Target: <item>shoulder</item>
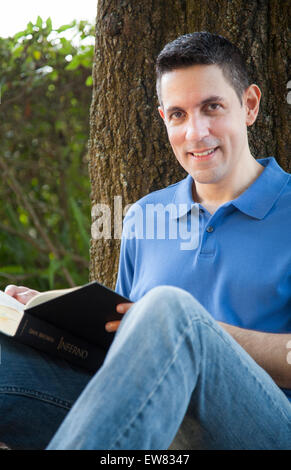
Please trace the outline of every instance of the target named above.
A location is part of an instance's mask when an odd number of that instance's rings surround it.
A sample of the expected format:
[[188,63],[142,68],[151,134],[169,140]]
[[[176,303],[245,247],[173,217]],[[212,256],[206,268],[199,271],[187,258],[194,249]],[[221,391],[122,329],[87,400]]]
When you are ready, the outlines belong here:
[[284,207],[290,214],[291,210],[291,175],[286,173],[286,178],[285,185],[283,185],[283,186],[278,199],[278,203],[279,205]]
[[290,199],[291,195],[291,175],[284,170],[279,164],[274,157],[268,157],[266,158],[258,159],[258,162],[262,164],[265,168],[265,170],[259,178],[257,186],[262,194],[263,199],[275,202],[281,201],[286,199]]

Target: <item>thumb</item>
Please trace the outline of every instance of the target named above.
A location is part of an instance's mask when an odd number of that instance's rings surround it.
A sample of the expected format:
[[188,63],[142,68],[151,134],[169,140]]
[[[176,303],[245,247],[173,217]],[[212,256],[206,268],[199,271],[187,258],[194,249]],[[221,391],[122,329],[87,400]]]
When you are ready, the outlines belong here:
[[18,287],[14,285],[7,285],[4,291],[7,295],[13,296],[12,297],[17,293]]

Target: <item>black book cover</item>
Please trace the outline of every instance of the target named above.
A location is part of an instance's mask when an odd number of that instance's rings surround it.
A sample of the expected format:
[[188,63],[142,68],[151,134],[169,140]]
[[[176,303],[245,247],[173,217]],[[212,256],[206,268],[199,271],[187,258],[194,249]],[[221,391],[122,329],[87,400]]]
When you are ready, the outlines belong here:
[[37,349],[56,357],[64,359],[78,367],[84,368],[95,373],[101,366],[106,356],[106,351],[100,348],[49,323],[25,313],[20,323],[14,338],[23,343]]
[[122,320],[123,315],[116,313],[116,304],[131,301],[95,281],[86,285],[75,290],[25,310],[24,315],[19,326],[15,337],[22,342],[49,353],[62,357],[75,364],[93,371],[98,369],[104,360],[106,353],[112,342],[115,333],[110,333],[105,330],[105,324],[109,321]]

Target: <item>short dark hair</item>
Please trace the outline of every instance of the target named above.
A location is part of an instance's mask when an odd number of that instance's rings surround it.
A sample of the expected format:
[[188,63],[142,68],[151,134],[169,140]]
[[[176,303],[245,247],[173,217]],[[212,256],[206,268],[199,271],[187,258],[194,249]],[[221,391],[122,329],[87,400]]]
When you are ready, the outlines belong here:
[[244,92],[249,85],[249,80],[245,61],[241,52],[238,47],[222,36],[202,31],[204,32],[196,32],[184,35],[167,44],[159,54],[156,61],[157,85],[157,93],[160,104],[162,104],[161,99],[161,91],[160,86],[162,75],[173,70],[189,67],[195,65],[216,65],[220,67],[226,79],[233,88],[242,104],[242,96]]

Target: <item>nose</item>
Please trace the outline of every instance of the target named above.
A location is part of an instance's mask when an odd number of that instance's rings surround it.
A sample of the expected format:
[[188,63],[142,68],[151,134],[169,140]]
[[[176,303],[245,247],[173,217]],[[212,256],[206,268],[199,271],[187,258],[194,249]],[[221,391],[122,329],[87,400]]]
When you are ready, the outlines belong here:
[[199,115],[194,115],[189,117],[187,121],[186,128],[186,134],[185,136],[186,140],[193,141],[199,141],[201,140],[209,135],[209,122],[207,118],[207,117]]

